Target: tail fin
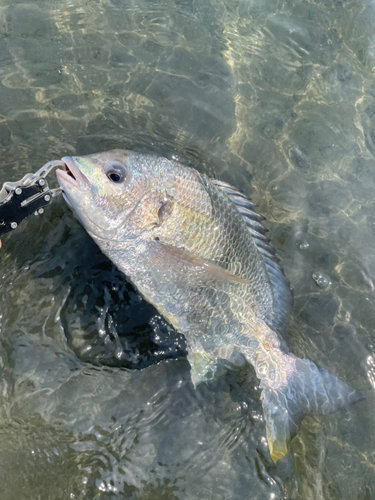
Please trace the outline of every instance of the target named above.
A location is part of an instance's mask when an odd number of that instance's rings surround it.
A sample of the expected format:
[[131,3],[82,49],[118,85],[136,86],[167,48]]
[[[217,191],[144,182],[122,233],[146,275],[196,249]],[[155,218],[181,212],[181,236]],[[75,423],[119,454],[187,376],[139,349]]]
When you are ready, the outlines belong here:
[[286,385],[276,390],[269,387],[264,388],[261,396],[266,424],[267,437],[272,459],[275,463],[287,453],[287,441],[297,433],[299,423],[306,414],[329,414],[341,408],[363,400],[364,396],[359,392],[353,389],[323,368],[318,369],[312,362],[307,359],[296,358],[295,368]]

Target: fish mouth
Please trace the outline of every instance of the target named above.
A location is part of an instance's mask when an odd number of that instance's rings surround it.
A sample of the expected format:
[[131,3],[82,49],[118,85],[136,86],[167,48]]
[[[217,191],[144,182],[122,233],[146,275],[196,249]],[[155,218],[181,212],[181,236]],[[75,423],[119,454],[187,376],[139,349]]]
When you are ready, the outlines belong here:
[[61,188],[64,193],[66,189],[68,189],[72,187],[77,189],[80,191],[86,191],[90,188],[90,184],[87,178],[80,170],[74,161],[72,157],[63,157],[61,160],[64,164],[61,169],[57,169],[56,172],[57,179]]

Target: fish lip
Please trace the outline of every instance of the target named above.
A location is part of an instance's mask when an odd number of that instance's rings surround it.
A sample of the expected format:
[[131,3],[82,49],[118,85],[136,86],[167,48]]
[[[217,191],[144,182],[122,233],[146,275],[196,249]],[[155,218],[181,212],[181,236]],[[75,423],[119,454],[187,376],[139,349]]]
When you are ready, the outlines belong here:
[[63,169],[57,169],[56,172],[57,179],[62,190],[65,191],[64,187],[65,188],[69,188],[73,187],[81,191],[87,191],[90,187],[90,183],[86,176],[84,175],[74,161],[72,157],[65,156],[61,160],[64,164]]

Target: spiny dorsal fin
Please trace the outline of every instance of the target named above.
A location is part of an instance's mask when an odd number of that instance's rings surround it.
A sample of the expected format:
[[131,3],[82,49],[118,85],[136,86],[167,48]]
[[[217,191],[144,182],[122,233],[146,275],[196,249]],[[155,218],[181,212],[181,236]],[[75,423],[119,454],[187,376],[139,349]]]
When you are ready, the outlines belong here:
[[285,276],[283,271],[279,264],[280,260],[275,256],[275,251],[269,244],[270,240],[265,235],[268,230],[263,227],[261,223],[265,218],[256,212],[256,205],[234,187],[226,183],[215,180],[210,181],[221,191],[227,195],[229,199],[233,202],[242,216],[257,247],[263,258],[272,288],[274,301],[273,305],[274,315],[269,322],[268,326],[278,333],[283,334],[288,326],[290,313],[292,306],[292,297],[289,282]]

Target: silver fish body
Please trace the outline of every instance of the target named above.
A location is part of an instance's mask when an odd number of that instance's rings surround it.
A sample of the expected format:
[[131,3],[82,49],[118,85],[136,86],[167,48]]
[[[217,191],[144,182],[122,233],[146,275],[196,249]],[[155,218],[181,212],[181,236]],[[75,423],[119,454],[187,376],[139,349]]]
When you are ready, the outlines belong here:
[[187,339],[192,378],[195,385],[212,377],[219,359],[234,360],[239,353],[252,364],[263,388],[262,397],[268,442],[272,459],[276,461],[287,453],[287,440],[297,432],[298,423],[305,413],[329,413],[341,406],[361,400],[363,396],[323,369],[319,369],[307,359],[300,359],[289,353],[281,335],[287,326],[291,303],[289,285],[268,242],[261,224],[262,217],[254,212],[254,205],[232,186],[211,179],[195,170],[161,157],[122,150],[116,150],[83,157],[63,157],[67,168],[56,172],[66,199],[83,225],[102,250],[136,286],[142,295],[156,307]]

